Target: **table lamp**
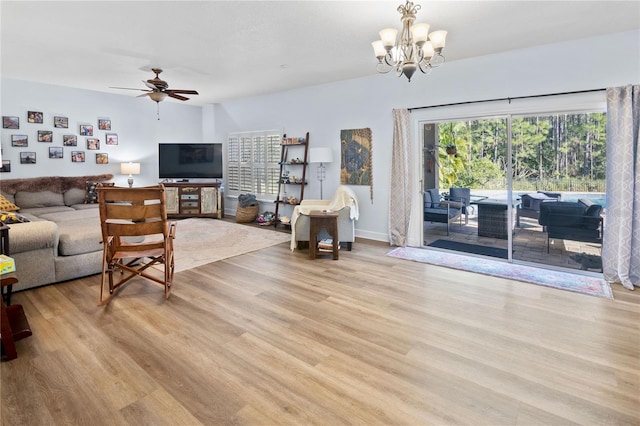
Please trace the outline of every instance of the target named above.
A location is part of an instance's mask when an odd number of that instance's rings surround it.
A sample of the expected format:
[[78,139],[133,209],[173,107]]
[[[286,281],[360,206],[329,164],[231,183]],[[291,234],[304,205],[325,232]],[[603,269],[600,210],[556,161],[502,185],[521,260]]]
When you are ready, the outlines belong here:
[[136,163],[130,162],[128,163],[121,163],[121,174],[128,174],[128,179],[127,181],[130,188],[133,186],[133,175],[137,175],[140,174],[140,163]]
[[322,147],[318,148],[310,148],[310,163],[320,163],[317,170],[317,177],[320,182],[320,198],[323,199],[323,182],[326,177],[326,170],[325,163],[330,163],[333,161],[332,150],[326,147]]

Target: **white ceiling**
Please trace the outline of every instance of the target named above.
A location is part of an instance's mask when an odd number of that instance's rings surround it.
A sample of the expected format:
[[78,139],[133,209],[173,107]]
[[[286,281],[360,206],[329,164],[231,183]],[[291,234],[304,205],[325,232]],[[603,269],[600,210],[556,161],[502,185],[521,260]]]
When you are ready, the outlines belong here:
[[[400,28],[400,15],[395,9],[404,0],[360,1],[2,1],[0,5],[1,21],[1,72],[5,77],[135,96],[140,93],[108,88],[114,86],[144,89],[142,81],[154,77],[149,68],[160,67],[165,71],[161,76],[174,89],[196,89],[201,94],[186,102],[198,105],[376,74],[376,63],[370,43],[378,38],[378,30],[387,27]],[[428,22],[433,30],[444,29],[449,31],[444,54],[449,61],[556,42],[640,28],[640,1],[441,1],[417,0],[423,9],[418,12],[416,22]],[[594,60],[606,60],[606,52],[594,52]]]

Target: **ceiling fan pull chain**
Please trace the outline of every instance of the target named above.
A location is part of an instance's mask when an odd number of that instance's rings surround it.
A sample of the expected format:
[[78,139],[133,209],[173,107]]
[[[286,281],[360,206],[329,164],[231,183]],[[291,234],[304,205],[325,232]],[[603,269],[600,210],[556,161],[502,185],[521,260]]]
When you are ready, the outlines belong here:
[[158,122],[160,120],[159,111],[159,102],[156,102],[157,106],[157,118]]

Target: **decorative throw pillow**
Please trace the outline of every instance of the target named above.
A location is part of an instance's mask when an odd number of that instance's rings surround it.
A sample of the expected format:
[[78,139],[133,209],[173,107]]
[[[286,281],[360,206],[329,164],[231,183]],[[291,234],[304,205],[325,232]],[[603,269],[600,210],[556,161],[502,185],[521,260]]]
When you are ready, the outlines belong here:
[[99,183],[99,182],[86,181],[86,193],[84,201],[84,204],[93,204],[98,203],[98,197],[97,190]]
[[0,222],[4,222],[2,223],[7,224],[26,223],[31,221],[30,220],[24,216],[14,212],[6,212],[2,211],[1,213],[0,211]]
[[16,211],[20,209],[20,207],[19,207],[7,199],[4,195],[0,194],[0,211]]

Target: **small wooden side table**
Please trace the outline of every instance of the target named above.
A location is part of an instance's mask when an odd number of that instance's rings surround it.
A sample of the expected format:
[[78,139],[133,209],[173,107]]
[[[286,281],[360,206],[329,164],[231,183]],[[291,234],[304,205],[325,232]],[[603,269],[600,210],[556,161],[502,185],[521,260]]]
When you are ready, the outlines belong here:
[[[15,342],[24,338],[33,335],[23,309],[22,305],[10,305],[13,284],[19,283],[15,272],[8,273],[0,275],[0,340],[2,348],[2,359],[11,360],[17,358],[17,352]],[[0,221],[0,253],[10,255],[9,236],[9,227]],[[5,296],[5,286],[8,291]]]
[[339,241],[337,220],[338,216],[338,212],[315,211],[311,211],[309,215],[310,224],[309,247],[309,259],[314,260],[318,254],[318,243],[317,238],[321,230],[324,229],[329,233],[333,241],[333,249],[331,253],[327,252],[326,254],[330,254],[333,256],[333,260],[338,260],[339,256]]
[[[3,350],[3,359],[10,360],[17,358],[17,352],[15,342],[24,338],[33,335],[21,304],[5,306],[4,298],[0,298],[0,337]],[[8,274],[0,275],[0,284],[2,287],[11,286],[19,281],[14,274],[10,273]]]

